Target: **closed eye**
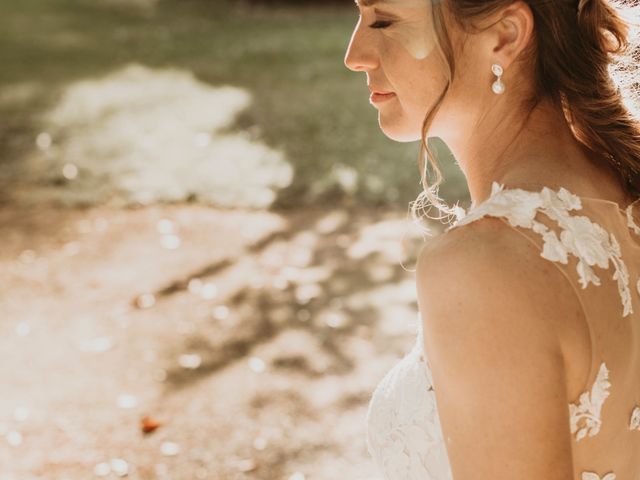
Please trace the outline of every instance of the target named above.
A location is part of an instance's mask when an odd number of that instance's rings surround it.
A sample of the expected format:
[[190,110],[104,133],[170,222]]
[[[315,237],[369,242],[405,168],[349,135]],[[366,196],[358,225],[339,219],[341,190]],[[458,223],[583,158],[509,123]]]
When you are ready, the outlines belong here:
[[394,22],[388,21],[377,21],[370,25],[369,26],[370,28],[379,29],[383,29],[389,27]]

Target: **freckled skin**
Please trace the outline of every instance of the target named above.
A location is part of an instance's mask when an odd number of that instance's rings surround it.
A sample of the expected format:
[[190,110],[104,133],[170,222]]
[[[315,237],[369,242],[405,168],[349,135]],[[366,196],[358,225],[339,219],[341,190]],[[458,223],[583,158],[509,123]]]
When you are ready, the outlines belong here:
[[[606,192],[619,203],[625,203],[616,174],[594,155],[590,154],[575,137],[560,106],[545,98],[530,112],[522,103],[531,98],[535,88],[535,64],[522,57],[526,47],[534,40],[535,23],[533,14],[527,2],[517,1],[476,22],[477,31],[470,33],[459,27],[443,4],[443,20],[454,50],[456,68],[448,89],[427,133],[429,137],[439,137],[447,144],[466,178],[472,200],[479,202],[490,195],[492,182],[514,185],[522,182],[563,186],[583,196],[605,198]],[[344,64],[352,71],[365,73],[371,90],[396,93],[383,101],[374,103],[380,127],[387,137],[397,142],[413,142],[421,139],[423,122],[448,86],[447,64],[438,51],[432,13],[437,0],[380,0],[374,5],[364,6],[360,0],[360,16],[345,53]],[[496,78],[491,68],[495,62],[503,67],[506,92],[496,96],[491,87]],[[371,28],[377,23],[388,28]]]
[[421,60],[426,58],[436,45],[436,39],[433,26],[432,5],[430,0],[389,0],[386,4],[393,5],[393,11],[400,13],[400,18],[394,21],[392,25],[384,29],[380,29],[380,33],[390,39],[395,40],[399,43],[416,59]]
[[[395,92],[396,96],[376,106],[380,111],[379,123],[382,129],[388,137],[400,142],[417,141],[420,137],[420,127],[425,116],[446,84],[446,79],[443,74],[445,68],[435,51],[436,37],[433,25],[432,0],[387,0],[373,7],[360,7],[360,18],[354,30],[345,58],[345,64],[350,70],[368,72],[370,87],[378,91]],[[392,22],[385,28],[373,28],[369,26],[377,22]]]

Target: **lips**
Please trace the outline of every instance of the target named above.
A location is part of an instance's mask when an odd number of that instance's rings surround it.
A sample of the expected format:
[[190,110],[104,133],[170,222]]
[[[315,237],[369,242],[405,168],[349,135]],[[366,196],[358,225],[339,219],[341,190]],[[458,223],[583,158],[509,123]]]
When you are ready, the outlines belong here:
[[389,91],[378,90],[372,89],[371,88],[369,89],[372,94],[385,95],[390,94],[395,92]]
[[376,104],[390,99],[395,97],[395,93],[391,92],[391,93],[384,94],[376,93],[372,93],[370,97],[370,102]]

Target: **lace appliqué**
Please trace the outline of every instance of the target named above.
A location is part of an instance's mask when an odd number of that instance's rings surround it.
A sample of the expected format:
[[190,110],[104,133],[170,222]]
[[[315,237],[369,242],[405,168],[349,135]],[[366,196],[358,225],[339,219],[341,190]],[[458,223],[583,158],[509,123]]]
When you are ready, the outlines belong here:
[[627,226],[633,230],[635,234],[640,235],[640,226],[637,225],[634,220],[632,215],[632,211],[633,203],[632,204],[628,206],[625,210],[627,221]]
[[389,371],[375,389],[370,402],[367,414],[367,449],[386,479],[423,480],[427,478],[451,480],[452,476],[434,394],[430,369],[424,353],[421,325],[417,324],[418,334],[413,349]]
[[597,474],[593,472],[582,472],[581,476],[581,480],[616,480],[616,476],[615,473],[611,472],[607,473],[604,477],[601,477]]
[[629,430],[640,430],[640,407],[636,406],[633,410],[631,415],[629,427]]
[[[609,389],[611,385],[608,379],[608,370],[604,362],[602,362],[596,379],[591,389],[591,392],[583,392],[579,398],[579,405],[573,404],[569,404],[571,434],[576,434],[576,442],[588,435],[593,436],[599,432],[601,424],[601,412],[602,406],[605,400],[610,394]],[[580,428],[577,424],[582,420],[584,420]]]
[[[595,265],[608,270],[610,260],[615,270],[612,278],[616,280],[623,307],[623,317],[633,313],[629,283],[629,275],[628,270],[621,257],[620,245],[614,235],[609,233],[598,224],[593,222],[586,216],[570,215],[569,210],[579,210],[583,207],[580,198],[562,187],[556,192],[545,186],[539,193],[520,189],[504,189],[504,186],[494,181],[490,197],[466,213],[457,213],[458,220],[447,230],[469,223],[485,216],[506,217],[512,226],[529,228],[542,236],[544,244],[541,256],[549,260],[567,264],[569,252],[579,259],[576,269],[583,289],[587,287],[590,282],[597,286],[601,284],[600,279],[591,267]],[[557,222],[563,230],[558,238],[557,234],[542,223],[534,220],[538,210]],[[636,286],[640,295],[640,280]]]
[[[632,229],[635,234],[640,235],[640,227],[635,222],[633,218],[632,211],[635,201],[633,203],[627,206],[625,210],[627,221],[627,226]],[[640,296],[640,280],[639,278],[636,284],[636,290]]]

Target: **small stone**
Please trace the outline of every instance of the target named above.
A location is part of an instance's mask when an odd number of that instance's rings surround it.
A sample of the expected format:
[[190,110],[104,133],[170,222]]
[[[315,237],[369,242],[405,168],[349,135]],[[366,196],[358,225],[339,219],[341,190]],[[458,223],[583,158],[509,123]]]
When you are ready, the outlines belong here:
[[200,355],[196,354],[182,354],[179,358],[179,363],[181,367],[189,369],[197,369],[201,365],[202,361]]
[[161,453],[166,456],[173,456],[177,455],[180,451],[180,447],[177,443],[169,441],[166,441],[161,444]]
[[249,365],[251,370],[257,373],[261,373],[265,371],[266,367],[265,361],[258,357],[251,357],[249,360]]
[[36,144],[40,150],[46,150],[50,148],[52,143],[52,138],[50,134],[46,132],[42,132],[37,135],[36,140]]
[[117,476],[122,477],[127,476],[129,468],[128,467],[128,463],[123,459],[119,458],[111,459],[110,464],[111,469]]
[[194,294],[198,294],[202,291],[203,283],[200,279],[196,278],[191,278],[188,284],[188,289],[190,293]]
[[128,394],[120,394],[117,399],[117,404],[119,408],[128,409],[136,407],[138,403],[137,399],[134,395]]
[[253,445],[256,450],[261,450],[259,451],[265,450],[268,444],[268,440],[266,438],[262,437],[256,437],[253,442]]
[[181,239],[178,236],[174,235],[163,235],[161,239],[161,243],[162,247],[168,250],[174,250],[180,247],[181,243]]
[[348,322],[346,315],[340,312],[332,312],[325,315],[325,322],[329,327],[334,328],[340,328],[345,326]]
[[103,477],[108,476],[111,472],[111,468],[109,464],[110,463],[102,462],[94,466],[94,473],[96,476]]
[[213,299],[217,296],[218,292],[218,289],[216,285],[212,283],[207,283],[202,286],[201,295],[203,299]]
[[9,431],[6,435],[6,439],[8,443],[12,446],[18,446],[22,443],[23,439],[22,435],[20,432],[16,431]]
[[242,472],[249,472],[254,471],[257,467],[256,461],[250,458],[249,458],[247,459],[243,459],[238,462],[238,470]]
[[139,296],[136,301],[137,306],[141,309],[146,309],[152,307],[156,302],[155,296],[151,293],[146,293]]
[[68,180],[72,180],[78,177],[78,168],[75,164],[68,163],[63,166],[62,173],[64,177]]

